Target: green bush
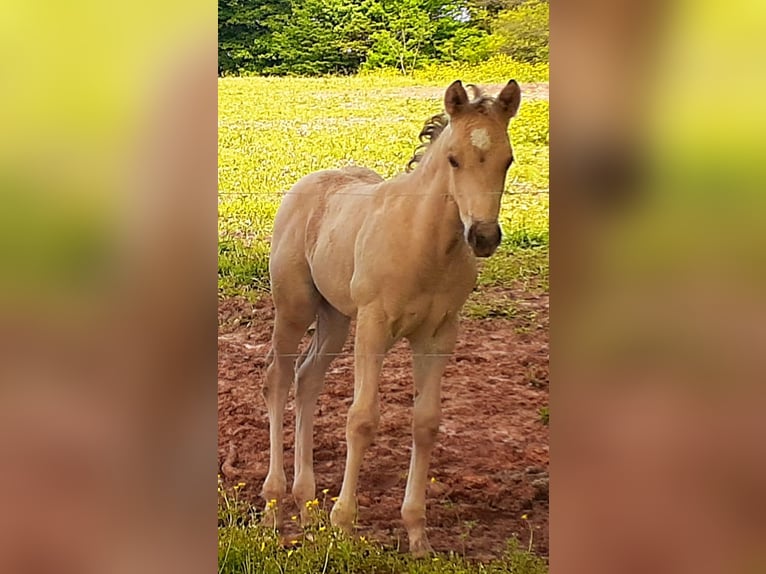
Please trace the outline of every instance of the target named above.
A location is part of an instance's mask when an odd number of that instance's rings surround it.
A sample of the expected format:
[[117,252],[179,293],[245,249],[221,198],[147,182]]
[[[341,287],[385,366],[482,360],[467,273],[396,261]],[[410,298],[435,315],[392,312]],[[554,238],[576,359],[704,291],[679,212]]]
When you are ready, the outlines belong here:
[[219,72],[220,76],[256,74],[285,76],[350,75],[362,70],[391,67],[407,73],[428,63],[451,62],[479,63],[499,52],[511,55],[516,61],[537,63],[546,61],[548,40],[548,3],[540,0],[504,0],[489,4],[505,6],[505,10],[489,9],[477,3],[460,0],[314,0],[263,2],[219,0]]
[[424,82],[440,84],[448,83],[458,78],[475,83],[503,83],[511,79],[515,79],[520,82],[546,82],[549,78],[549,67],[546,62],[534,63],[519,62],[506,55],[496,55],[475,64],[459,62],[436,64],[427,64],[422,69],[416,70],[412,74],[415,79]]
[[547,62],[549,57],[549,5],[547,1],[539,0],[530,0],[511,9],[500,11],[493,25],[493,36],[496,49],[501,52],[520,62],[536,63]]

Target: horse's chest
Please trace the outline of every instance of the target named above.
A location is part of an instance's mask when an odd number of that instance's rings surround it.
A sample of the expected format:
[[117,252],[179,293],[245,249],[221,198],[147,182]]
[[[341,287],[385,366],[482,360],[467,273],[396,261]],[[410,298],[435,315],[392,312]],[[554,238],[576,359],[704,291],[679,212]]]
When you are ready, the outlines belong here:
[[[469,265],[455,270],[457,273],[445,273],[434,280],[423,279],[417,280],[404,280],[400,283],[395,295],[387,297],[384,295],[386,313],[391,323],[393,336],[400,337],[430,325],[435,326],[442,324],[446,317],[457,315],[475,284],[475,268]],[[410,275],[414,279],[416,275]]]

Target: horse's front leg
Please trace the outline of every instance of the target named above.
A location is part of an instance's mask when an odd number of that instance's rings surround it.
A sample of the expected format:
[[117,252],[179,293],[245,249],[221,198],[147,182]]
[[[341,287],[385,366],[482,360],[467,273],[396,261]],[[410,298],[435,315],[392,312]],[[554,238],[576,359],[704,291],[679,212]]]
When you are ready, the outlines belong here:
[[415,390],[413,426],[413,447],[404,500],[401,511],[404,524],[408,533],[410,552],[416,556],[422,556],[432,551],[426,535],[426,508],[425,499],[431,454],[437,437],[441,416],[440,399],[441,379],[448,359],[454,348],[457,332],[457,322],[450,319],[438,328],[436,335],[428,334],[412,337],[410,341],[412,346]]
[[378,387],[383,358],[392,343],[387,322],[381,310],[369,306],[358,311],[355,341],[355,372],[354,399],[349,411],[346,431],[347,449],[346,463],[343,482],[338,499],[331,511],[331,523],[350,533],[356,514],[356,493],[359,473],[364,454],[374,439],[379,421],[379,396]]

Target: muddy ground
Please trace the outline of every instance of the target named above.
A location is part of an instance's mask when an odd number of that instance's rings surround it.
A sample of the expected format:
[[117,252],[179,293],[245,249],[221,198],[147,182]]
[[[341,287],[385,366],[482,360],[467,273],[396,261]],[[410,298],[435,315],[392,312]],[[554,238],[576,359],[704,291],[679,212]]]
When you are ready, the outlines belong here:
[[[549,432],[539,409],[548,406],[548,296],[505,290],[491,295],[510,299],[528,311],[512,316],[462,320],[458,344],[444,376],[440,434],[431,465],[427,515],[430,541],[436,551],[454,550],[476,559],[487,559],[501,554],[509,537],[516,536],[527,546],[531,532],[535,551],[548,555],[548,496]],[[261,390],[274,310],[268,296],[254,304],[238,298],[219,301],[218,378],[219,466],[229,459],[222,476],[227,486],[243,481],[242,497],[261,507],[259,493],[268,468],[268,422]],[[360,475],[358,534],[406,548],[406,536],[399,517],[409,460],[412,393],[411,361],[408,346],[402,341],[386,356],[381,383],[381,419],[377,440],[368,452]],[[315,431],[315,465],[318,496],[329,511],[332,497],[339,493],[345,458],[345,417],[353,395],[353,334],[328,372],[325,391],[319,402]],[[293,404],[289,401],[286,416],[286,474],[292,477]]]

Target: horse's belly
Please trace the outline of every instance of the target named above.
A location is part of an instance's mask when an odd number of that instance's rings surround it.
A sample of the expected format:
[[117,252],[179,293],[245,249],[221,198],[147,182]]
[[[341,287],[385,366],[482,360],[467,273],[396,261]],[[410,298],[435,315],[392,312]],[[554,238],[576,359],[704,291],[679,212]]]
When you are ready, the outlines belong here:
[[350,293],[350,284],[354,269],[353,260],[353,250],[346,249],[331,237],[327,237],[319,240],[309,262],[311,267],[312,277],[318,291],[331,305],[342,313],[350,317],[356,315],[356,308]]

